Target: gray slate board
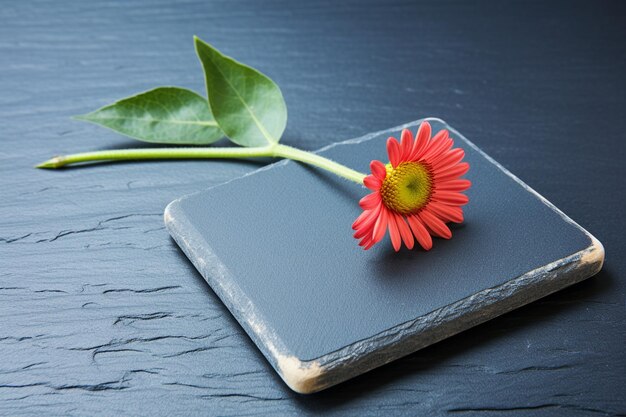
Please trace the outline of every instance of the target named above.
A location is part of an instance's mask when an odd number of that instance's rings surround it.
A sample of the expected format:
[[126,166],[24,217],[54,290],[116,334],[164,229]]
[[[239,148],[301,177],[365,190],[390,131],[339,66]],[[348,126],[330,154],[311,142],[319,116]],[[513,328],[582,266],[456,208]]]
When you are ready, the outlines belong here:
[[[225,184],[174,201],[165,210],[165,222],[172,236],[288,385],[297,392],[310,393],[327,388],[594,275],[602,267],[605,252],[600,242],[440,119],[429,119],[434,131],[449,128],[457,146],[464,148],[472,168],[467,176],[473,183],[464,223],[453,229],[453,240],[436,240],[432,251],[405,249],[396,255],[387,241],[366,252],[358,247],[349,226],[360,212],[357,202],[366,190],[292,161],[282,161]],[[398,136],[404,126],[415,131],[419,121],[323,148],[319,153],[366,173],[370,159],[386,160],[385,139],[390,135]]]

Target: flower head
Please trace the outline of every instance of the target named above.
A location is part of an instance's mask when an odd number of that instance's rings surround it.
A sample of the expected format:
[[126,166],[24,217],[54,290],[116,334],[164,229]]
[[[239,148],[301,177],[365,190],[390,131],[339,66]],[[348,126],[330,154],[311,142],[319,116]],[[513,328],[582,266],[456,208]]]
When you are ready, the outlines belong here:
[[413,249],[415,239],[426,250],[433,248],[431,235],[449,239],[452,234],[446,223],[451,222],[459,223],[463,221],[463,212],[461,206],[468,202],[468,197],[460,192],[467,190],[472,185],[469,180],[460,178],[469,170],[469,164],[462,161],[465,153],[461,148],[453,148],[453,141],[447,130],[441,130],[431,138],[431,125],[424,121],[420,126],[414,140],[411,131],[403,129],[400,143],[391,136],[387,142],[387,150],[390,162],[386,165],[374,159],[370,165],[372,174],[365,177],[363,184],[373,192],[360,200],[359,204],[364,211],[353,224],[354,237],[361,240],[359,245],[367,250],[382,239],[388,229],[394,250],[399,251],[403,241],[407,248]]

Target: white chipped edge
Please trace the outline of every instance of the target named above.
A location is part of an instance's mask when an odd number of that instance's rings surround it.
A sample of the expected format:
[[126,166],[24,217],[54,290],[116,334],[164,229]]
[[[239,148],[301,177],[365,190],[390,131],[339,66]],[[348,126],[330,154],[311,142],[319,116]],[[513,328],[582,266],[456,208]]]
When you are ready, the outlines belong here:
[[271,328],[267,326],[266,321],[250,299],[236,283],[228,269],[214,253],[204,238],[187,218],[179,212],[181,198],[170,203],[166,208],[164,214],[164,221],[171,235],[194,265],[253,340],[262,351],[289,387],[297,392],[307,393],[316,391],[315,382],[323,372],[322,368],[318,362],[314,361],[305,362],[290,354],[280,339]]
[[[178,214],[181,201],[198,193],[187,195],[170,203],[165,209],[164,220],[171,235],[194,265],[264,354],[287,385],[296,392],[305,394],[317,392],[411,353],[573,284],[595,275],[602,268],[605,254],[603,245],[591,234],[546,199],[441,119],[430,117],[323,147],[317,153],[339,146],[361,143],[382,135],[415,126],[424,121],[441,123],[455,136],[466,143],[565,220],[580,230],[590,238],[590,246],[578,252],[522,275],[496,287],[486,289],[449,305],[313,360],[302,360],[292,355],[249,298],[236,283],[228,269],[214,253],[208,243],[184,215]],[[284,160],[269,165],[214,187],[219,187],[291,161]],[[534,284],[542,283],[541,291],[534,292]],[[505,306],[499,305],[505,301],[510,302]]]

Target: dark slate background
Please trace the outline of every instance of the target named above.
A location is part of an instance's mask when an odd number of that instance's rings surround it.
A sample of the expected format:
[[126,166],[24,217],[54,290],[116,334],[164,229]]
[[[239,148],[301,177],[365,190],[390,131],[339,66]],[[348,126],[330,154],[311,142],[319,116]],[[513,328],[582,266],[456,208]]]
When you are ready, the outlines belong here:
[[[0,318],[0,414],[101,415],[299,414],[526,415],[626,415],[624,345],[626,341],[624,202],[626,103],[626,7],[623,2],[416,2],[138,1],[58,1],[3,1],[0,8]],[[178,162],[120,163],[54,172],[33,170],[32,165],[54,154],[137,145],[113,133],[68,119],[127,95],[159,85],[179,85],[203,91],[201,71],[193,52],[193,33],[270,75],[282,88],[291,113],[284,143],[310,149],[427,116],[442,117],[604,242],[608,257],[603,271],[594,278],[318,395],[300,396],[287,389],[169,237],[162,223],[163,207],[177,197],[232,179],[261,166],[259,162]]]

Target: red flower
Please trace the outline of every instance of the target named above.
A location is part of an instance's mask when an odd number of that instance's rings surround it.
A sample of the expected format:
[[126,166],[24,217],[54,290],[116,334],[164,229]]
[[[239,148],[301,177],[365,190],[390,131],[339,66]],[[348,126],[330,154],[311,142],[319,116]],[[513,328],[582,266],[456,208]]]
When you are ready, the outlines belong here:
[[433,248],[431,235],[449,239],[453,235],[445,223],[450,222],[459,223],[463,221],[463,212],[461,206],[468,202],[468,197],[460,192],[468,189],[471,185],[470,180],[460,178],[469,170],[469,163],[460,161],[464,158],[464,151],[459,148],[453,148],[453,141],[447,130],[441,130],[431,139],[431,126],[426,121],[420,125],[414,141],[411,131],[403,130],[400,143],[391,136],[387,142],[387,147],[390,163],[386,165],[374,159],[370,165],[372,174],[365,177],[363,184],[373,192],[360,200],[359,204],[364,211],[356,220],[352,226],[355,231],[354,237],[361,240],[359,245],[367,250],[382,239],[388,229],[395,250],[399,251],[403,241],[407,248],[412,249],[414,245],[414,237],[425,250]]

